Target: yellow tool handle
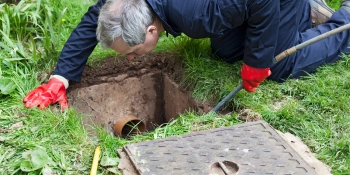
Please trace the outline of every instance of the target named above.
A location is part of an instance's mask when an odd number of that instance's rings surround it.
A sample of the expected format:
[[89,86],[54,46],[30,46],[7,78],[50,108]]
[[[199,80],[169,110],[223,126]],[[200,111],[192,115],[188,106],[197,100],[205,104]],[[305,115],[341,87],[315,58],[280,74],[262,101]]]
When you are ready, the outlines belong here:
[[100,156],[101,150],[100,146],[99,146],[97,147],[96,147],[93,159],[91,170],[90,175],[96,175],[97,171],[98,164]]

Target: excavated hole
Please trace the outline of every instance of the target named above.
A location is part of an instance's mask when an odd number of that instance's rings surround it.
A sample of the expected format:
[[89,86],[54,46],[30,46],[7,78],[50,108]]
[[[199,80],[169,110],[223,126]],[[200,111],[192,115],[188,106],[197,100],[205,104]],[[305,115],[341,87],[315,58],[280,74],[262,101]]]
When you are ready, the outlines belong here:
[[111,58],[106,59],[98,63],[99,65],[94,68],[87,66],[84,71],[81,83],[72,83],[68,91],[68,96],[70,104],[79,112],[87,115],[83,120],[84,126],[102,126],[108,131],[112,132],[115,122],[121,117],[125,115],[132,115],[144,122],[148,131],[154,130],[155,127],[163,124],[176,117],[187,110],[197,111],[203,107],[193,100],[187,91],[180,90],[178,84],[174,82],[181,79],[182,67],[178,58],[164,54],[153,54],[130,61],[120,58],[119,59]]
[[146,124],[147,130],[152,130],[155,125],[160,125],[167,122],[171,119],[177,117],[179,113],[182,113],[186,110],[197,110],[195,103],[187,93],[184,93],[179,90],[177,84],[171,81],[169,77],[162,72],[145,74],[139,77],[131,77],[119,82],[109,82],[76,89],[71,92],[72,100],[71,104],[80,112],[90,115],[84,119],[84,123],[91,125],[92,123],[104,126],[108,130],[112,128],[118,118],[128,114],[137,117]]

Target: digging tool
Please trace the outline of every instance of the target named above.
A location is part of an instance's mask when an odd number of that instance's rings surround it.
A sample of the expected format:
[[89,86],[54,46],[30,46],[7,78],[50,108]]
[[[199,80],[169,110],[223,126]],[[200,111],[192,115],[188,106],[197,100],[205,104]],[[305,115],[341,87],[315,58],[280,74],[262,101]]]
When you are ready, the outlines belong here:
[[[350,23],[348,24],[347,24],[327,32],[320,35],[302,43],[292,47],[284,51],[276,56],[275,59],[274,64],[275,64],[283,59],[288,56],[292,54],[293,54],[299,50],[304,48],[312,44],[329,37],[346,30],[349,30],[350,28]],[[210,111],[212,112],[216,112],[223,106],[238,92],[242,89],[243,89],[243,85],[242,83],[235,88],[221,101]]]

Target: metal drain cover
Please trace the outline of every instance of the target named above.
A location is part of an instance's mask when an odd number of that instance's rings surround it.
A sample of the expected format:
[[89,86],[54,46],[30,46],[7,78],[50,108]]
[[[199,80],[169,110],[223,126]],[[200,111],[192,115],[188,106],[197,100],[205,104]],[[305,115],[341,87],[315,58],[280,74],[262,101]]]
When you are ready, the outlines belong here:
[[252,174],[256,174],[261,175],[265,174],[274,175],[317,174],[277,133],[269,124],[263,121],[250,122],[234,126],[196,132],[179,136],[127,145],[123,147],[122,152],[126,154],[134,168],[137,174],[152,175],[205,175]]

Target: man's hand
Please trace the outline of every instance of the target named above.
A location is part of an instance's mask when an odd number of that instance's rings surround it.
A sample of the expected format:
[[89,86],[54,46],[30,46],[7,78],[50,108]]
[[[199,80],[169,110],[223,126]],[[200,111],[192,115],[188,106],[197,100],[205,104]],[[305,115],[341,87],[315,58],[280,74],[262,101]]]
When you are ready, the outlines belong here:
[[244,63],[241,69],[241,75],[243,82],[243,86],[246,91],[251,92],[255,92],[257,87],[261,84],[260,83],[264,81],[267,77],[271,75],[271,73],[270,68],[255,68],[248,65]]
[[23,103],[25,103],[25,107],[29,108],[38,107],[42,110],[49,106],[47,105],[53,104],[58,102],[63,110],[66,108],[69,108],[69,105],[67,101],[66,90],[65,86],[63,82],[53,77],[51,77],[47,84],[44,84],[35,89],[28,93],[26,97],[23,99]]

